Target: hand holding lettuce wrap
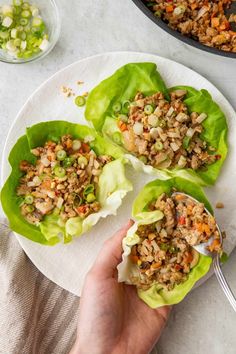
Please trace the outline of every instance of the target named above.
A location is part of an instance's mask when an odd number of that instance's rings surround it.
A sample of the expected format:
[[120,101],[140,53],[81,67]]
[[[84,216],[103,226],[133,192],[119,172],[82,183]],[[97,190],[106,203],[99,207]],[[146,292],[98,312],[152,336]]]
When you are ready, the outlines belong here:
[[22,235],[42,244],[52,245],[60,241],[70,242],[74,236],[79,236],[90,229],[102,217],[116,213],[117,208],[121,205],[122,198],[132,189],[130,182],[125,178],[122,151],[101,137],[92,128],[62,121],[52,121],[35,125],[27,129],[26,134],[17,141],[10,154],[9,159],[12,171],[1,192],[1,199],[4,210],[9,219],[11,228]]
[[164,82],[153,63],[132,63],[122,67],[92,90],[88,98],[85,115],[87,120],[92,122],[96,130],[100,131],[118,145],[124,148],[133,166],[148,173],[155,174],[163,179],[175,175],[184,176],[203,184],[214,184],[218,176],[227,153],[227,126],[225,116],[206,90],[198,91],[191,87],[183,86],[167,89]]
[[116,268],[121,258],[122,249],[121,244],[122,239],[133,223],[130,222],[118,231],[110,239],[106,241],[85,280],[80,303],[80,316],[78,324],[77,339],[70,354],[94,353],[94,347],[97,353],[150,353],[157,340],[158,340],[165,325],[171,308],[168,305],[161,308],[155,309],[148,308],[145,303],[138,298],[135,288],[117,281],[117,272]]
[[[129,229],[126,236],[123,240],[123,259],[118,268],[118,280],[137,286],[139,297],[151,307],[156,308],[160,306],[175,304],[181,301],[187,294],[198,280],[208,272],[212,261],[210,257],[199,254],[192,246],[205,242],[214,235],[214,247],[211,251],[221,252],[219,235],[214,217],[205,213],[204,207],[212,213],[212,209],[201,188],[194,183],[178,177],[164,181],[157,180],[147,184],[139,194],[133,204],[133,215],[136,220],[135,224]],[[173,195],[174,191],[182,192],[196,199],[200,203],[196,203],[191,199],[177,193]]]

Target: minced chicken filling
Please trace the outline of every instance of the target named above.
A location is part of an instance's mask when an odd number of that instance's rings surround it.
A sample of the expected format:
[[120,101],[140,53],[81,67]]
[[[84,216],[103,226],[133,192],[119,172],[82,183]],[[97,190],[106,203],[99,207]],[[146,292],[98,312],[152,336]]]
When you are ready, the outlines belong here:
[[199,258],[199,254],[192,246],[197,245],[208,240],[213,236],[213,241],[208,249],[213,252],[220,252],[221,248],[220,236],[217,228],[215,219],[205,211],[204,204],[198,203],[182,194],[174,194],[170,197],[165,194],[163,194],[149,206],[149,211],[160,210],[164,213],[164,219],[149,225],[142,225],[138,227],[137,234],[140,238],[139,243],[131,248],[130,260],[138,267],[139,277],[132,277],[132,283],[143,289],[148,289],[155,281],[170,291],[177,284],[184,282],[187,278],[190,271],[198,262]]
[[232,0],[216,0],[212,1],[206,0],[154,0],[152,1],[146,0],[147,4],[151,9],[155,15],[167,22],[169,26],[183,34],[191,37],[208,46],[217,48],[221,50],[236,52],[236,33],[233,29],[232,23],[235,27],[236,18],[236,14],[232,14],[228,17],[225,12],[232,3]]
[[104,165],[112,160],[112,157],[107,155],[99,156],[91,149],[88,140],[87,142],[73,138],[69,135],[63,135],[59,141],[47,141],[43,147],[38,147],[30,150],[37,157],[36,164],[32,164],[26,161],[21,161],[19,168],[24,174],[17,189],[17,195],[23,198],[21,205],[21,213],[28,222],[33,224],[37,224],[42,220],[44,216],[53,213],[59,215],[62,221],[66,221],[70,218],[78,216],[84,218],[92,213],[98,212],[101,206],[97,198],[97,194],[99,178]]
[[202,123],[207,118],[207,114],[203,112],[199,114],[195,112],[189,113],[186,105],[183,101],[186,94],[186,90],[177,90],[171,93],[171,98],[170,102],[166,100],[161,92],[157,92],[151,96],[145,96],[141,93],[137,93],[133,102],[130,103],[127,115],[122,114],[118,115],[118,126],[122,134],[125,148],[130,152],[136,155],[143,162],[159,169],[176,167],[180,168],[205,169],[221,157],[215,153],[215,149],[201,138],[201,134],[204,130]]

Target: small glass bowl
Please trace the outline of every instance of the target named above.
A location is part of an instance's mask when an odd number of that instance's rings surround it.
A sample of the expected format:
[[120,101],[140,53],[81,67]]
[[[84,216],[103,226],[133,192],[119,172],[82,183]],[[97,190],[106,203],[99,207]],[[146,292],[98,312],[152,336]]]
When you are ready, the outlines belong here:
[[[61,25],[61,21],[58,7],[55,0],[29,0],[29,4],[35,5],[39,8],[42,18],[46,25],[49,38],[49,44],[48,48],[44,51],[42,51],[35,55],[26,59],[12,57],[4,50],[0,49],[0,62],[10,63],[15,64],[20,64],[35,61],[40,59],[44,57],[49,54],[56,44],[58,40],[60,35]],[[4,5],[9,3],[9,0],[1,0],[0,5]]]

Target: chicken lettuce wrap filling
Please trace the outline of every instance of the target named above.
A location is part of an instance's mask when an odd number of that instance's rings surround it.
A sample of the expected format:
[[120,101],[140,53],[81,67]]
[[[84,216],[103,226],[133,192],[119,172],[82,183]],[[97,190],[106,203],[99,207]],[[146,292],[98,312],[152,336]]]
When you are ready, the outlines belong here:
[[115,214],[127,192],[132,190],[132,186],[125,176],[125,161],[122,150],[110,143],[107,139],[102,137],[89,127],[62,121],[51,121],[37,124],[27,129],[26,134],[20,138],[10,152],[9,159],[12,170],[1,192],[1,200],[3,208],[9,220],[11,229],[16,232],[36,242],[47,245],[53,245],[61,241],[65,243],[69,242],[76,236],[80,236],[86,232],[102,218]]
[[21,161],[19,167],[24,174],[17,189],[17,195],[23,197],[21,207],[21,213],[27,221],[33,224],[37,224],[42,220],[45,215],[49,215],[53,213],[59,216],[61,223],[65,222],[69,219],[78,216],[83,219],[92,213],[98,212],[101,208],[101,203],[97,200],[99,176],[104,166],[113,160],[112,156],[106,155],[97,156],[88,143],[89,137],[85,140],[73,139],[71,135],[64,135],[56,142],[49,140],[42,147],[38,147],[31,149],[31,153],[36,156],[36,163],[32,164],[24,160]]
[[170,101],[166,100],[162,92],[157,92],[150,96],[145,96],[139,91],[131,102],[126,102],[127,110],[127,114],[118,114],[119,105],[115,104],[113,108],[117,116],[117,125],[120,131],[120,135],[116,131],[112,135],[113,140],[118,143],[123,143],[125,149],[139,158],[144,163],[152,166],[157,169],[170,168],[190,168],[194,170],[205,169],[208,165],[212,164],[222,157],[215,153],[216,149],[205,141],[201,134],[204,132],[203,121],[208,118],[206,112],[198,113],[194,111],[190,113],[184,101],[187,91],[178,89],[170,93]]
[[198,264],[199,258],[199,254],[192,246],[208,241],[210,237],[213,237],[213,241],[209,247],[212,252],[219,252],[221,248],[220,238],[214,217],[206,212],[203,203],[195,203],[192,198],[189,198],[181,194],[173,194],[170,198],[167,194],[163,193],[158,199],[152,202],[148,209],[149,211],[160,210],[163,214],[163,218],[156,222],[146,225],[139,225],[136,232],[139,239],[138,243],[132,246],[130,256],[131,262],[136,265],[138,271],[136,276],[131,276],[131,282],[141,289],[148,289],[155,282],[168,290],[172,290],[176,285],[186,281],[191,270]]

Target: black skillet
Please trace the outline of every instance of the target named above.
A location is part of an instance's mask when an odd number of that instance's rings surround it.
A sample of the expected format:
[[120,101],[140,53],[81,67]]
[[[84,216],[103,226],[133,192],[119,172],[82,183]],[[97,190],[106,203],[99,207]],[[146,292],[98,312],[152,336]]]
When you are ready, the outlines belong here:
[[[145,5],[145,1],[143,0],[132,0],[146,16],[147,16],[157,25],[174,37],[192,46],[205,51],[211,53],[227,57],[234,58],[236,59],[236,53],[223,51],[216,48],[206,46],[197,41],[193,39],[183,35],[177,31],[172,29],[162,20],[158,17],[154,15],[152,11]],[[230,8],[225,12],[228,14],[232,13],[236,14],[236,1],[233,1],[233,2]]]

